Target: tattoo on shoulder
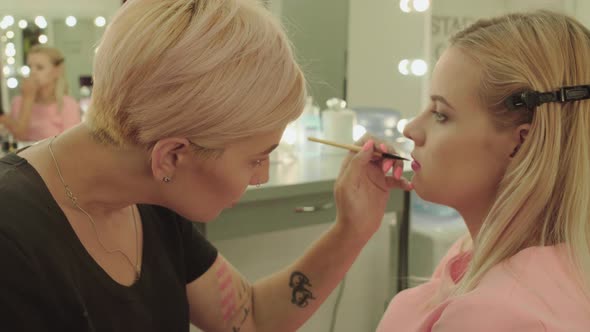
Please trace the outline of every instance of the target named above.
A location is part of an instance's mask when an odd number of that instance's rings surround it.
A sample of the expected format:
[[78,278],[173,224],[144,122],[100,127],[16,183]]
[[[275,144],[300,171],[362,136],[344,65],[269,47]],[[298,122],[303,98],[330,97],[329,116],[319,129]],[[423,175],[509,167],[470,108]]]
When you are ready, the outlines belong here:
[[309,278],[301,272],[296,271],[291,274],[289,285],[292,289],[292,295],[291,302],[301,308],[305,307],[309,304],[308,300],[316,299],[311,292],[312,291],[305,287],[312,287]]

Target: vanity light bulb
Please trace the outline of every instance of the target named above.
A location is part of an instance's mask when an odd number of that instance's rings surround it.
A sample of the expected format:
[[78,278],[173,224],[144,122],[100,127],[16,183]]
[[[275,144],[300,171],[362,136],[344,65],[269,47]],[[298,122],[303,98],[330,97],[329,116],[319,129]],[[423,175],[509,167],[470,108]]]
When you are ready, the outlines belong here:
[[2,22],[4,26],[9,27],[13,25],[15,21],[13,16],[9,15],[6,16],[5,15],[2,21]]
[[398,65],[398,70],[402,75],[406,76],[410,74],[409,67],[409,63],[411,62],[407,59],[404,59],[400,61]]
[[37,26],[42,29],[48,28],[47,27],[48,24],[46,20],[43,16],[37,16],[34,21]]
[[66,19],[66,25],[69,25],[67,26],[72,27],[76,26],[77,22],[77,19],[73,16],[68,16]]
[[19,28],[24,29],[26,29],[28,26],[28,22],[25,20],[20,20],[18,23]]
[[28,77],[30,74],[30,68],[28,66],[25,66],[21,67],[21,74],[26,77]]
[[6,56],[9,57],[14,57],[16,54],[16,50],[14,48],[10,48],[6,47],[5,52]]
[[104,27],[106,24],[106,19],[104,17],[100,16],[98,18],[97,16],[94,22],[97,27]]
[[413,2],[413,6],[416,11],[419,12],[424,12],[429,9],[430,5],[430,0],[414,0]]
[[412,10],[410,6],[410,0],[400,0],[400,9],[405,13],[410,13]]
[[6,37],[9,39],[15,38],[14,37],[15,35],[13,31],[9,31],[6,33]]
[[11,89],[14,89],[18,87],[18,81],[17,79],[13,77],[14,78],[9,78],[7,81],[7,87]]
[[11,65],[15,64],[15,58],[13,57],[8,57],[7,60],[7,64]]
[[421,59],[417,59],[412,62],[411,67],[411,73],[417,76],[424,76],[426,73],[428,69],[427,63],[423,60]]
[[46,44],[48,42],[48,38],[47,36],[42,34],[43,35],[40,35],[38,39],[41,44]]

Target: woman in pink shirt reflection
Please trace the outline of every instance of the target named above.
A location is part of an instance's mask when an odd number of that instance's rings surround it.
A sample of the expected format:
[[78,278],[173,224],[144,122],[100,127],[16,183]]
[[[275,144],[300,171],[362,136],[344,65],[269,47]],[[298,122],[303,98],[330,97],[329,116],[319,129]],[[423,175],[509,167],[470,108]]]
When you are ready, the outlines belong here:
[[4,124],[10,131],[17,141],[36,141],[57,135],[81,121],[80,109],[76,100],[67,95],[67,83],[65,77],[64,58],[59,49],[37,45],[30,49],[27,59],[27,63],[30,68],[30,78],[24,80],[21,87],[21,96],[14,97],[10,115],[0,116],[0,124]]
[[431,332],[467,332],[531,331],[590,332],[590,99],[590,31],[574,19],[557,13],[539,11],[525,14],[512,14],[493,19],[479,21],[453,36],[449,47],[438,60],[432,75],[429,107],[405,127],[404,135],[415,141],[412,183],[418,195],[427,200],[453,207],[462,214],[470,235],[455,244],[437,268],[430,281],[415,288],[403,291],[394,297],[376,331]]

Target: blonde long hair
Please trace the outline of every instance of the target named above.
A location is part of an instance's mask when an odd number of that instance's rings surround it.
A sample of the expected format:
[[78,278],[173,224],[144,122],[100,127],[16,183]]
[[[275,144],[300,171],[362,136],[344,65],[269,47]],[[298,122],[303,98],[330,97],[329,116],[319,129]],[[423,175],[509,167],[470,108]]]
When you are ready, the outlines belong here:
[[87,121],[98,140],[119,146],[134,145],[148,149],[160,139],[168,137],[185,137],[208,150],[222,150],[227,144],[254,135],[282,128],[301,114],[305,103],[306,91],[304,76],[294,58],[291,45],[280,24],[262,4],[253,0],[130,0],[123,5],[106,30],[97,52],[94,64],[94,89]]
[[577,280],[586,297],[590,298],[590,100],[562,104],[556,103],[543,104],[530,114],[526,109],[510,112],[503,103],[508,97],[523,90],[554,91],[564,86],[590,84],[590,32],[576,20],[564,15],[547,11],[538,11],[532,13],[507,15],[493,19],[480,20],[451,38],[451,47],[457,47],[478,62],[482,70],[480,93],[481,101],[489,109],[498,128],[511,128],[524,123],[531,123],[531,128],[521,148],[512,161],[499,187],[496,199],[473,245],[473,257],[469,267],[453,294],[460,295],[474,289],[487,271],[504,260],[531,246],[565,245],[571,262],[577,271]]
[[63,111],[63,100],[64,96],[68,94],[68,85],[66,77],[65,64],[64,66],[65,59],[64,55],[59,49],[52,47],[41,45],[33,45],[27,54],[42,54],[46,55],[49,59],[52,65],[56,67],[61,67],[60,75],[57,80],[55,84],[55,89],[54,93],[56,100],[59,112]]

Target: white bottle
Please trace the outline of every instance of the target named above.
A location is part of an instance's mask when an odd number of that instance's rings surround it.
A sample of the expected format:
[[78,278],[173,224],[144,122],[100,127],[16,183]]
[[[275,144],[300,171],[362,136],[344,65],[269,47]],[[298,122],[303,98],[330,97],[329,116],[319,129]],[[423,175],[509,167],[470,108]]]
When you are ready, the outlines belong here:
[[[348,108],[346,101],[336,98],[331,98],[326,103],[328,108],[322,112],[322,121],[323,135],[324,139],[344,144],[354,144],[353,133],[353,129],[356,123],[356,113]],[[322,146],[322,151],[331,154],[340,154],[347,153],[345,149],[340,149],[328,146]]]

